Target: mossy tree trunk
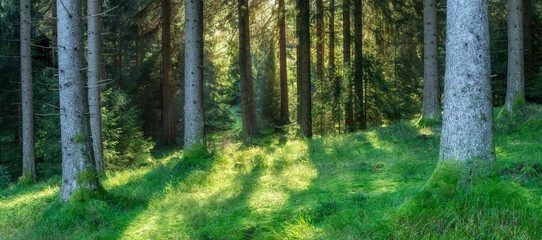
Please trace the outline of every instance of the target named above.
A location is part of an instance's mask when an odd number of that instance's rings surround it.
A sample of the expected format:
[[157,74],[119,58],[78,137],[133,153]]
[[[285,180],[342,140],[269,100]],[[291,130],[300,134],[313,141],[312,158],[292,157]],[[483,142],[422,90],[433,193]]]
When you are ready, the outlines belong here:
[[423,103],[422,117],[426,119],[439,120],[441,116],[440,101],[440,94],[438,72],[438,52],[437,29],[437,0],[424,0],[424,80]]
[[84,67],[84,49],[83,36],[82,9],[80,0],[57,0],[58,47],[59,67],[59,85],[61,132],[62,158],[62,183],[60,191],[60,198],[66,201],[70,199],[74,193],[80,190],[96,191],[99,185],[95,170],[89,124],[87,93],[85,86],[85,77],[82,71]]
[[285,7],[284,0],[279,0],[279,23],[278,21],[279,29],[279,36],[280,66],[280,83],[281,93],[280,124],[288,124],[290,120],[289,117],[289,108],[288,89],[287,66],[286,38]]
[[512,115],[517,101],[524,102],[525,96],[524,71],[524,54],[523,47],[524,45],[523,18],[522,10],[523,12],[522,0],[508,0],[508,63],[507,86],[506,102],[505,105],[509,114]]
[[239,68],[240,76],[241,99],[242,111],[243,133],[243,140],[245,145],[251,145],[253,137],[256,135],[257,130],[255,110],[254,88],[253,85],[252,68],[250,44],[250,32],[249,9],[249,0],[238,0],[239,28],[239,54],[240,70]]
[[88,75],[88,96],[90,120],[90,124],[93,146],[94,157],[96,164],[96,171],[100,172],[105,170],[105,166],[103,148],[103,141],[101,107],[101,98],[100,85],[103,66],[101,60],[102,49],[101,38],[102,31],[101,28],[101,6],[101,0],[87,0],[87,16],[88,31],[87,35],[88,39],[88,67],[87,71]]
[[34,137],[34,122],[33,101],[32,66],[31,39],[31,9],[32,5],[30,0],[20,0],[20,46],[21,80],[22,120],[22,143],[23,149],[22,161],[23,165],[22,176],[23,181],[35,182],[36,178],[35,150]]
[[488,0],[450,0],[447,4],[447,43],[445,84],[444,93],[444,109],[442,133],[440,151],[440,162],[447,162],[456,165],[464,180],[486,174],[493,171],[495,162],[493,124],[493,113],[490,74],[490,40],[488,18]]
[[184,146],[185,150],[189,149],[193,146],[204,145],[204,120],[203,97],[203,4],[202,0],[185,1],[185,79],[185,119]]
[[311,86],[311,64],[310,29],[310,5],[308,0],[298,0],[299,22],[299,43],[302,57],[301,68],[297,70],[301,72],[301,121],[300,125],[301,127],[301,134],[306,137],[312,137],[312,102],[311,95],[312,97]]

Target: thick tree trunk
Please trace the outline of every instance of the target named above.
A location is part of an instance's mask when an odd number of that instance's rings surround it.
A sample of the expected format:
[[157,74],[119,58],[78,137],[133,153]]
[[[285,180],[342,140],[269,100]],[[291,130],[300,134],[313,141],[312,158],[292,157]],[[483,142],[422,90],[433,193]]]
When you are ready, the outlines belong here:
[[239,47],[240,69],[240,78],[242,106],[243,134],[244,145],[251,145],[253,137],[255,136],[257,130],[255,113],[254,90],[252,76],[252,68],[250,48],[250,33],[248,0],[238,0],[239,26]]
[[488,18],[488,0],[449,0],[447,4],[447,26],[446,63],[444,97],[444,109],[440,151],[440,161],[448,162],[458,166],[463,176],[468,179],[492,170],[495,163],[493,124],[493,113],[490,74],[490,40]]
[[175,125],[173,117],[173,105],[172,107],[173,92],[171,62],[171,55],[172,51],[171,44],[171,0],[162,0],[162,129],[162,144],[166,146],[171,146],[175,140]]
[[205,144],[204,125],[203,94],[203,0],[195,0],[193,1],[185,1],[185,118],[184,147],[186,151],[193,146],[201,146]]
[[89,129],[88,106],[84,75],[81,71],[84,67],[83,53],[84,51],[81,1],[75,0],[57,0],[58,25],[59,67],[59,82],[62,158],[62,182],[60,194],[62,200],[68,200],[73,193],[81,189],[97,190],[98,186],[98,180],[95,171],[95,165],[93,157],[92,144]]
[[301,68],[301,80],[302,84],[301,93],[301,134],[306,137],[312,137],[312,125],[311,102],[311,70],[310,53],[311,55],[310,38],[310,7],[309,0],[299,0],[298,10],[300,15],[300,24],[299,43],[302,57]]
[[22,122],[22,143],[23,149],[22,163],[23,161],[22,177],[24,181],[36,181],[35,153],[34,134],[33,90],[32,83],[31,28],[31,0],[20,0],[20,32],[21,76]]
[[522,0],[508,0],[508,68],[507,81],[506,108],[509,114],[512,114],[515,106],[516,101],[525,100],[524,67],[524,56],[523,47],[524,43],[523,27]]
[[424,0],[424,82],[423,103],[422,118],[438,120],[441,116],[438,70],[438,52],[437,29],[437,0]]
[[344,66],[343,71],[344,81],[346,82],[347,88],[346,90],[347,96],[345,104],[345,129],[348,133],[354,130],[354,125],[353,100],[354,96],[353,91],[352,72],[351,57],[351,27],[350,20],[351,4],[350,0],[344,0],[343,7],[343,58]]
[[100,84],[102,70],[103,66],[101,60],[101,23],[101,17],[100,12],[101,0],[88,0],[87,4],[88,18],[87,16],[88,30],[87,36],[88,38],[88,98],[90,118],[90,124],[93,146],[94,157],[96,164],[96,172],[105,171],[105,166],[103,150],[102,125],[101,106],[101,96],[99,84]]
[[288,124],[290,120],[289,119],[289,110],[288,89],[287,66],[286,38],[285,15],[286,14],[285,9],[284,0],[279,0],[279,31],[280,65],[280,77],[281,97],[281,101],[280,120],[281,124]]
[[355,40],[354,38],[355,46],[355,59],[354,76],[355,102],[355,120],[357,129],[366,129],[366,125],[364,117],[364,106],[363,73],[363,38],[362,29],[363,25],[362,20],[362,0],[354,0],[354,24]]

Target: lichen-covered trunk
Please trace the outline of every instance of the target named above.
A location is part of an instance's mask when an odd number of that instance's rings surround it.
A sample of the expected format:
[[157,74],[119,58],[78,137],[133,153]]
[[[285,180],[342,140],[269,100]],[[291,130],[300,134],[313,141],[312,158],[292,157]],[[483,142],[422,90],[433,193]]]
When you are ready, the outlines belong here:
[[353,89],[352,75],[351,54],[351,35],[350,12],[351,5],[349,0],[344,0],[343,7],[343,59],[344,65],[343,72],[344,80],[347,86],[346,93],[347,95],[345,105],[345,129],[348,133],[354,130],[354,124],[353,101],[353,96],[354,98]]
[[257,129],[256,124],[255,108],[254,93],[252,75],[252,68],[250,48],[250,33],[248,0],[239,0],[238,3],[239,25],[239,50],[240,72],[240,79],[242,110],[243,134],[243,140],[245,145],[251,145]]
[[103,66],[101,60],[101,22],[100,8],[101,4],[101,0],[87,0],[87,19],[88,31],[87,35],[88,47],[88,99],[90,119],[90,124],[93,146],[94,157],[96,164],[96,172],[105,171],[105,165],[103,152],[101,102],[100,83],[102,70]]
[[193,1],[185,1],[185,118],[184,147],[186,151],[193,146],[200,146],[204,144],[204,121],[203,98],[203,0],[195,0]]
[[280,79],[281,97],[281,101],[280,120],[281,124],[288,124],[290,120],[289,119],[289,107],[288,90],[287,67],[286,37],[285,10],[284,0],[279,0],[279,33],[280,69]]
[[437,120],[441,118],[440,100],[440,94],[438,72],[438,52],[437,29],[437,0],[424,0],[424,80],[423,103],[422,118]]
[[35,153],[34,134],[33,92],[32,81],[32,64],[31,41],[31,0],[20,0],[20,38],[21,84],[22,116],[22,144],[23,148],[22,157],[22,178],[26,181],[36,181]]
[[522,0],[508,0],[508,68],[507,81],[506,108],[509,114],[511,114],[516,106],[514,106],[517,101],[524,101],[525,97],[524,70],[524,53],[523,51],[524,41],[522,5]]
[[163,145],[170,146],[175,142],[175,127],[173,109],[173,86],[172,81],[171,58],[172,51],[171,42],[171,0],[162,0],[162,126],[161,128],[162,132],[161,137]]
[[59,58],[59,84],[60,106],[61,134],[62,156],[62,183],[60,193],[61,200],[69,200],[73,193],[81,189],[97,190],[98,184],[98,180],[95,173],[95,164],[93,158],[92,143],[89,130],[88,105],[87,93],[85,87],[85,78],[83,73],[84,63],[83,52],[84,54],[83,31],[81,1],[75,0],[57,0],[57,11]]
[[458,166],[462,174],[469,178],[486,173],[493,169],[495,161],[493,127],[493,113],[490,74],[490,40],[488,18],[488,0],[449,0],[447,4],[447,26],[446,63],[444,97],[444,109],[440,151],[440,161],[452,162]]
[[301,107],[302,111],[301,118],[301,134],[306,137],[312,137],[312,115],[311,113],[312,109],[311,94],[312,96],[311,87],[311,67],[310,56],[311,52],[310,41],[310,7],[309,0],[299,0],[298,10],[300,15],[300,24],[299,43],[301,50],[302,59],[301,66],[301,80],[302,84],[301,95]]
[[365,107],[364,106],[363,63],[363,36],[362,32],[363,28],[362,17],[362,0],[354,0],[354,32],[355,36],[354,40],[355,44],[355,55],[354,78],[355,102],[354,106],[355,110],[355,116],[354,116],[356,124],[355,123],[357,129],[366,129],[366,124],[364,116]]

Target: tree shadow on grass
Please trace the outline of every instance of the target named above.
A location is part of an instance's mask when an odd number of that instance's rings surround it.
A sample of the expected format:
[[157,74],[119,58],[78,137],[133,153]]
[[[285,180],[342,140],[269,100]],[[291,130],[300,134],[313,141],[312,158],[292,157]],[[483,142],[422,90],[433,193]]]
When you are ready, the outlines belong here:
[[[118,239],[124,231],[139,214],[149,207],[151,202],[162,198],[167,192],[168,187],[185,178],[193,171],[207,171],[213,164],[213,159],[207,159],[205,163],[195,164],[188,164],[177,157],[173,157],[168,161],[151,168],[147,168],[116,173],[114,178],[120,178],[122,182],[105,184],[106,194],[98,199],[77,203],[67,204],[60,201],[58,196],[54,195],[54,201],[49,201],[39,214],[31,217],[36,220],[19,228],[13,238],[18,239],[74,239],[83,238],[100,239],[104,238],[113,239]],[[151,169],[148,171],[142,171],[145,169]]]

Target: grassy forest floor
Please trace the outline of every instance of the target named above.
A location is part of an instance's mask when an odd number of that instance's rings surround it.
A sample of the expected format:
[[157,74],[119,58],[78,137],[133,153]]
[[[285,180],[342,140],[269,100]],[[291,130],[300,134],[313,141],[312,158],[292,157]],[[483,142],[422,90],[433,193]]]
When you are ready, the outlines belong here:
[[542,239],[542,106],[531,106],[531,114],[520,121],[496,125],[495,144],[499,174],[449,199],[423,196],[421,190],[435,168],[438,158],[440,133],[438,127],[417,127],[414,120],[355,134],[330,136],[309,140],[296,137],[291,133],[272,135],[259,139],[255,147],[241,147],[234,130],[213,137],[212,153],[184,158],[180,150],[163,150],[154,152],[155,164],[136,169],[105,173],[100,179],[108,193],[101,199],[69,204],[60,203],[58,194],[61,180],[58,176],[31,186],[13,186],[0,192],[0,239],[7,239],[398,239],[442,238],[447,239]]

